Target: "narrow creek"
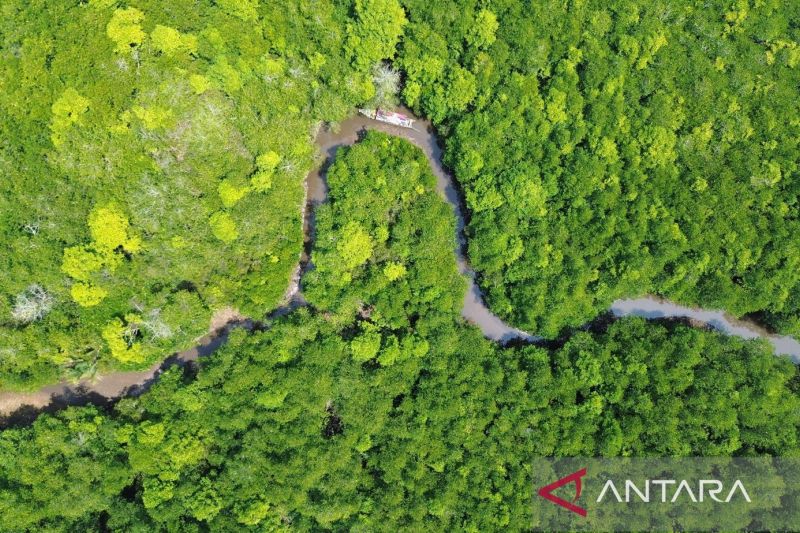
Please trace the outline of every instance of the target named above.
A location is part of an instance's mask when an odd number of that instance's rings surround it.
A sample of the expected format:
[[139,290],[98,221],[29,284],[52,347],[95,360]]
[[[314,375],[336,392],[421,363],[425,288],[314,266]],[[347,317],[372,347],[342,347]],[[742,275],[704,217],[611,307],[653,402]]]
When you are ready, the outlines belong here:
[[[466,257],[465,221],[460,194],[452,177],[443,166],[441,148],[430,121],[415,119],[415,129],[402,128],[357,115],[346,120],[333,128],[319,130],[315,142],[324,160],[305,178],[306,198],[303,208],[305,246],[286,293],[284,305],[272,313],[272,317],[285,314],[306,303],[299,286],[302,274],[309,265],[309,255],[314,236],[314,210],[328,198],[325,174],[338,149],[356,143],[364,129],[377,130],[406,139],[423,150],[437,179],[437,189],[451,206],[456,218],[456,259],[459,271],[466,277],[468,284],[462,309],[464,319],[480,328],[485,337],[503,343],[510,341],[536,342],[543,339],[506,324],[487,308]],[[93,381],[63,382],[28,393],[0,392],[0,415],[19,413],[19,419],[30,419],[41,411],[54,411],[69,405],[92,403],[102,404],[123,396],[137,395],[147,390],[164,370],[173,365],[182,365],[213,352],[224,343],[230,330],[235,327],[253,328],[255,321],[237,319],[201,339],[196,347],[176,354],[146,370],[137,372],[116,372],[104,375]],[[610,310],[615,317],[634,315],[650,319],[679,318],[691,319],[730,335],[746,339],[763,338],[771,343],[777,355],[789,355],[794,362],[800,363],[800,343],[793,337],[773,335],[754,323],[738,320],[720,311],[686,307],[650,296],[633,299],[621,299],[614,302]],[[401,112],[413,117],[409,110],[400,108]]]

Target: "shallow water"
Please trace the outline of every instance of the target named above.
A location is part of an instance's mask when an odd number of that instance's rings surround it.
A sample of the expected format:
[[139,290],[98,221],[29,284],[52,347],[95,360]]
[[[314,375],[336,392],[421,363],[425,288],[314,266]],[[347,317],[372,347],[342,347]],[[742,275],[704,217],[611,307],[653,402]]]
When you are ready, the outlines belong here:
[[[475,274],[466,260],[466,240],[464,234],[465,217],[462,210],[463,202],[454,180],[442,163],[442,153],[432,126],[428,121],[416,119],[414,130],[381,123],[359,115],[351,118],[340,124],[336,131],[323,130],[317,137],[317,144],[326,158],[325,162],[308,176],[309,202],[314,206],[324,202],[327,196],[327,186],[324,179],[325,171],[340,147],[354,143],[365,129],[379,130],[408,140],[423,150],[437,179],[437,189],[452,207],[457,221],[457,237],[456,257],[459,271],[467,277],[468,285],[461,314],[466,320],[480,328],[486,338],[502,342],[517,340],[534,342],[542,338],[513,327],[505,323],[486,306],[480,289],[475,281]],[[721,311],[699,309],[682,306],[666,300],[647,296],[634,299],[621,299],[612,303],[611,310],[615,317],[633,315],[651,319],[678,318],[690,318],[704,323],[721,332],[746,339],[765,338],[772,344],[777,354],[790,356],[796,362],[800,362],[800,342],[791,337],[774,335],[754,323],[737,320]],[[401,108],[400,112],[413,116],[409,109]],[[306,227],[306,235],[313,235],[313,228]]]
[[[57,384],[46,386],[36,391],[28,392],[0,392],[0,414],[12,413],[24,407],[35,411],[44,410],[55,410],[71,405],[83,405],[89,403],[101,404],[109,400],[126,396],[136,396],[148,390],[162,372],[173,365],[183,366],[213,352],[226,341],[228,332],[234,327],[252,328],[251,321],[231,322],[220,330],[205,336],[193,348],[175,354],[143,371],[123,371],[106,374],[100,374],[94,379],[86,379],[76,382],[63,381]],[[23,413],[20,418],[27,418],[36,413]]]
[[[304,249],[300,255],[298,266],[287,289],[284,304],[269,316],[273,317],[285,314],[305,304],[300,288],[300,278],[309,265],[309,254],[314,237],[314,208],[326,200],[328,189],[324,176],[340,147],[355,143],[366,129],[377,130],[406,139],[423,150],[437,179],[437,190],[452,208],[456,219],[456,258],[459,271],[468,279],[461,316],[480,329],[487,338],[505,343],[514,340],[536,342],[542,338],[508,325],[489,310],[475,281],[475,274],[466,260],[465,218],[462,209],[463,203],[454,180],[442,164],[442,153],[432,126],[428,121],[417,119],[413,130],[378,122],[357,114],[330,129],[319,130],[315,141],[323,160],[306,178],[306,200],[303,210]],[[28,393],[0,393],[0,413],[10,413],[25,405],[40,410],[94,402],[143,393],[164,369],[175,364],[182,365],[211,353],[224,342],[231,327],[252,327],[252,321],[230,323],[219,332],[204,337],[196,347],[177,354],[143,372],[117,372],[102,376],[94,381],[86,381],[76,384],[65,382]],[[720,311],[699,309],[681,306],[672,302],[648,296],[634,299],[619,299],[612,304],[611,311],[616,317],[634,315],[650,319],[687,318],[699,321],[727,334],[747,339],[764,338],[772,344],[776,354],[789,356],[800,364],[800,342],[791,337],[774,335],[753,323],[737,320]],[[401,107],[400,112],[413,116],[409,110]]]
[[[407,140],[424,151],[437,181],[437,190],[446,200],[453,210],[456,218],[456,258],[459,271],[467,278],[468,284],[462,309],[462,316],[468,321],[478,326],[487,338],[503,342],[516,339],[534,341],[540,338],[506,324],[486,307],[480,290],[475,281],[475,274],[466,261],[466,240],[464,236],[465,219],[462,210],[462,201],[454,180],[442,164],[442,153],[432,126],[428,121],[416,119],[414,129],[409,129],[378,122],[363,116],[357,115],[339,124],[335,131],[323,130],[318,134],[316,142],[321,152],[326,158],[325,162],[308,176],[308,198],[312,207],[324,202],[327,196],[327,187],[324,176],[328,166],[335,156],[338,148],[355,143],[366,129],[381,131]],[[313,235],[313,215],[309,209],[306,217],[307,221],[306,234]],[[399,111],[409,116],[414,116],[408,109],[400,108]]]
[[633,315],[650,319],[671,318],[688,318],[704,323],[717,330],[732,336],[736,336],[745,339],[764,338],[772,344],[776,354],[789,356],[795,363],[800,363],[800,342],[790,336],[781,336],[772,334],[763,328],[751,322],[738,320],[720,310],[709,310],[682,306],[670,301],[650,296],[634,299],[621,299],[614,302],[611,307],[612,314],[618,317]]

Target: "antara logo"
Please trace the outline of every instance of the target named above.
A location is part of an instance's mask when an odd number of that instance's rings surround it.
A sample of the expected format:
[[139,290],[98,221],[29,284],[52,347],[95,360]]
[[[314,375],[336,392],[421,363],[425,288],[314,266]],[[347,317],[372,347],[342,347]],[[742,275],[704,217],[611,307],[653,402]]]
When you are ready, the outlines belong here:
[[[631,479],[625,480],[624,500],[613,481],[609,478],[604,485],[597,499],[597,503],[601,503],[609,490],[617,502],[634,502],[631,492],[635,494],[641,502],[651,502],[651,485],[660,487],[661,503],[674,503],[682,497],[695,503],[704,501],[706,494],[715,502],[728,503],[733,499],[737,491],[746,502],[751,503],[750,497],[741,480],[736,479],[724,500],[716,497],[723,492],[724,483],[719,480],[700,480],[697,486],[697,497],[692,489],[692,485],[686,480],[663,479],[651,480],[645,480],[642,491]],[[670,499],[667,487],[677,486]]]
[[[737,495],[746,502],[750,503],[751,499],[742,481],[737,478],[727,492],[723,492],[724,486],[723,481],[710,479],[702,479],[695,485],[696,489],[692,490],[692,485],[688,480],[662,479],[646,480],[638,485],[628,478],[624,482],[624,499],[612,478],[605,481],[595,503],[601,503],[609,496],[620,503],[634,503],[637,499],[641,502],[648,503],[652,501],[664,503],[674,503],[682,499],[696,503],[710,500],[721,503],[730,503]],[[582,494],[582,479],[587,473],[587,469],[583,468],[537,490],[538,495],[549,501],[583,517],[587,517],[587,510],[575,504]],[[570,502],[552,493],[556,490],[571,483],[575,483],[575,496]],[[660,498],[651,498],[651,485],[657,488],[652,492],[660,492]],[[669,487],[675,487],[670,495]],[[721,494],[727,494],[724,499],[720,498]]]
[[[582,485],[581,478],[587,474],[586,467],[579,470],[539,489],[538,494],[544,498],[562,507],[583,517],[587,517],[587,510],[574,504],[579,499],[582,489]],[[557,489],[573,482],[575,483],[575,497],[571,502],[554,495],[552,492]]]

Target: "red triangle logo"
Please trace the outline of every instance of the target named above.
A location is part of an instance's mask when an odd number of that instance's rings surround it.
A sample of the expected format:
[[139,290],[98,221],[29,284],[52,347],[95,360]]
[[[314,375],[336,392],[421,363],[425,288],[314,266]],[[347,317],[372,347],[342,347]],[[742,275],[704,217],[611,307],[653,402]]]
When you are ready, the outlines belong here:
[[[580,497],[582,489],[582,485],[581,478],[587,474],[586,467],[543,487],[538,490],[538,495],[562,507],[583,517],[587,517],[587,510],[574,504]],[[576,493],[575,498],[571,502],[554,495],[552,492],[557,489],[572,482],[576,484]]]

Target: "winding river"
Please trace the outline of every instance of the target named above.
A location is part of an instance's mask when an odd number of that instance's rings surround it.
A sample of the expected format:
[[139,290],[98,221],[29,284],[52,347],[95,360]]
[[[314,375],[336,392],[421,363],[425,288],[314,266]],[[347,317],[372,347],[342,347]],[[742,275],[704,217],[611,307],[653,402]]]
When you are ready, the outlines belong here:
[[[340,147],[355,143],[364,129],[374,129],[406,139],[423,150],[437,179],[437,189],[452,207],[457,221],[457,237],[456,258],[459,271],[466,277],[468,284],[461,315],[480,329],[487,338],[504,343],[510,341],[537,342],[542,338],[520,330],[505,323],[487,308],[475,279],[475,274],[467,262],[462,200],[452,177],[443,166],[441,150],[431,123],[417,119],[413,130],[375,121],[359,115],[346,120],[334,128],[320,130],[315,142],[323,157],[323,163],[308,174],[306,181],[306,200],[303,207],[305,246],[287,291],[284,304],[270,316],[285,314],[305,303],[300,288],[300,278],[309,264],[309,254],[314,235],[314,208],[327,199],[325,173]],[[0,415],[12,414],[19,420],[31,419],[40,411],[53,411],[68,405],[78,405],[91,402],[102,404],[123,396],[141,394],[157,379],[159,374],[172,365],[186,363],[211,353],[224,342],[230,329],[236,327],[253,328],[254,322],[235,318],[216,331],[202,338],[194,348],[178,353],[146,370],[138,372],[116,372],[102,376],[94,381],[64,382],[27,393],[0,393]],[[754,323],[737,320],[720,311],[684,307],[669,301],[648,296],[642,298],[616,300],[611,307],[612,314],[617,317],[632,315],[653,319],[670,318],[692,319],[727,334],[747,339],[764,338],[772,344],[776,354],[790,356],[796,363],[800,363],[800,342],[791,337],[773,335]],[[401,109],[405,113],[412,116],[408,109]]]

